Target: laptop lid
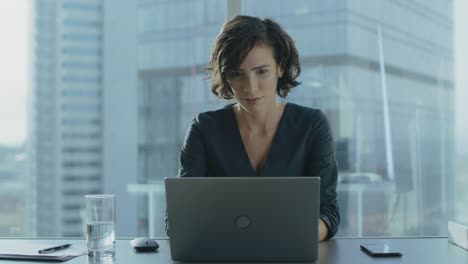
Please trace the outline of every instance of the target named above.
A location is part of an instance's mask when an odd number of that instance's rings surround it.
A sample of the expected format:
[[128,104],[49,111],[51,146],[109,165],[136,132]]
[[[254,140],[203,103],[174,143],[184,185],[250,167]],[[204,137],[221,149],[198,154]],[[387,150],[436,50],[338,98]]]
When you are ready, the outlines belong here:
[[276,262],[312,262],[317,259],[318,243],[318,229],[320,189],[320,177],[180,177],[165,179],[171,255],[174,261],[199,261],[240,262],[244,261],[257,262],[263,261]]

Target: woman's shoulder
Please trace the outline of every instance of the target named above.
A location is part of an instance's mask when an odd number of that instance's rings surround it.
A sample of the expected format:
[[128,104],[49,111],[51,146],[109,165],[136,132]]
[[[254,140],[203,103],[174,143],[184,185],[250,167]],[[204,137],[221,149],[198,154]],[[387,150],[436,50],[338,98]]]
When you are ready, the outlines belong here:
[[195,123],[200,126],[204,127],[208,127],[220,125],[223,125],[230,120],[232,113],[231,114],[233,104],[229,104],[219,109],[202,112],[198,114],[197,115],[194,119],[194,123]]
[[322,110],[299,105],[291,103],[288,103],[289,111],[289,122],[288,126],[295,129],[297,131],[299,131],[308,137],[313,143],[317,137],[319,138],[328,137],[332,135],[331,125],[328,119]]
[[295,122],[303,122],[305,121],[310,122],[312,121],[317,122],[317,121],[326,119],[326,118],[323,112],[319,109],[304,106],[293,103],[288,102],[287,105],[288,110],[287,112],[289,119],[293,120]]

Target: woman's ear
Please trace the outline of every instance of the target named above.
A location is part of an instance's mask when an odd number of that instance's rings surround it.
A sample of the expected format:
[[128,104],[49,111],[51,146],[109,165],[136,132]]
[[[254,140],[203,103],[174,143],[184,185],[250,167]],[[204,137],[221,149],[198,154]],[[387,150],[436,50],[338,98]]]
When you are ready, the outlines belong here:
[[283,70],[279,65],[278,67],[278,78],[282,78],[283,76]]

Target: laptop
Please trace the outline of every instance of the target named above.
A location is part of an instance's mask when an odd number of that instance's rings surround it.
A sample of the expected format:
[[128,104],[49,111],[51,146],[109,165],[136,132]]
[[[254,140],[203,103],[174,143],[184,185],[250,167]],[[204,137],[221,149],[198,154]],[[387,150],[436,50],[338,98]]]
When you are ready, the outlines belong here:
[[320,187],[320,177],[178,177],[180,178],[165,178],[166,195],[171,255],[173,261],[186,262],[312,262],[317,261],[318,249],[318,230]]

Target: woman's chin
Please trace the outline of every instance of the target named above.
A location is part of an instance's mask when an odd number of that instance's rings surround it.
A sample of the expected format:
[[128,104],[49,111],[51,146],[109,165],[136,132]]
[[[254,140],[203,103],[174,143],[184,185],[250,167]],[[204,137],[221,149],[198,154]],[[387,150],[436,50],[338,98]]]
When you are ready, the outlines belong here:
[[252,104],[241,103],[241,108],[247,112],[251,113],[261,111],[262,107],[261,108],[259,104],[250,105]]

